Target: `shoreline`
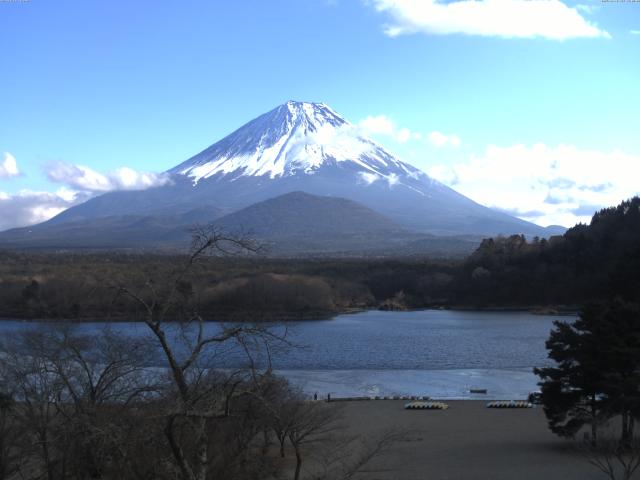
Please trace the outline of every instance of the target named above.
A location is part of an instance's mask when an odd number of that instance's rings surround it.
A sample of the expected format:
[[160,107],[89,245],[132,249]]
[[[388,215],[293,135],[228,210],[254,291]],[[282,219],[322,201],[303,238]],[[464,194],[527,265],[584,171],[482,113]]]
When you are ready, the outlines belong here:
[[[356,397],[428,397],[439,400],[458,401],[526,400],[531,392],[540,390],[538,384],[539,379],[533,372],[533,367],[523,367],[518,369],[496,369],[468,368],[421,370],[409,369],[399,370],[395,369],[383,370],[378,369],[364,370],[305,370],[275,369],[274,373],[285,378],[310,398],[316,393],[319,398],[327,398],[328,393],[333,398]],[[470,390],[486,390],[486,393],[477,393]]]
[[[333,320],[338,316],[355,314],[374,311],[402,313],[406,312],[437,311],[445,310],[450,311],[470,312],[471,311],[504,313],[502,312],[527,313],[543,316],[575,316],[579,314],[580,308],[575,306],[560,306],[556,305],[544,306],[497,306],[483,307],[455,305],[453,306],[429,306],[417,308],[390,309],[376,308],[355,308],[332,312],[318,312],[306,313],[286,312],[264,315],[257,321],[250,311],[236,315],[221,315],[218,319],[206,318],[204,322],[237,323],[265,323],[298,322]],[[144,319],[131,319],[120,316],[116,317],[91,317],[71,319],[47,317],[41,318],[35,318],[15,316],[0,316],[0,322],[15,321],[41,323],[144,323]],[[174,320],[166,323],[178,322]]]

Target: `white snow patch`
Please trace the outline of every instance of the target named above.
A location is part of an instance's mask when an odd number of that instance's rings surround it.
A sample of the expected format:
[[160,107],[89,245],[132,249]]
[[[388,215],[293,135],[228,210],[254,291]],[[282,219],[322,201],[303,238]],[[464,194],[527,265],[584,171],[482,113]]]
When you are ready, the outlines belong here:
[[[254,148],[248,148],[245,154],[222,153],[208,161],[199,158],[197,163],[181,169],[179,173],[190,177],[195,185],[201,180],[220,174],[225,175],[233,173],[236,177],[247,176],[267,176],[272,179],[285,176],[291,176],[301,172],[305,174],[316,174],[321,167],[333,163],[349,162],[358,166],[358,174],[365,184],[370,184],[384,177],[390,186],[403,184],[402,179],[408,177],[415,179],[424,174],[415,168],[399,160],[362,134],[362,129],[349,123],[327,106],[323,104],[288,102],[286,106],[286,119],[284,125],[277,125],[257,134],[250,132],[255,138],[259,138]],[[274,131],[279,131],[282,126],[282,134],[275,141],[270,134]]]
[[369,185],[376,181],[380,179],[380,176],[376,174],[368,172],[358,172],[358,173],[361,178],[361,179],[365,184]]

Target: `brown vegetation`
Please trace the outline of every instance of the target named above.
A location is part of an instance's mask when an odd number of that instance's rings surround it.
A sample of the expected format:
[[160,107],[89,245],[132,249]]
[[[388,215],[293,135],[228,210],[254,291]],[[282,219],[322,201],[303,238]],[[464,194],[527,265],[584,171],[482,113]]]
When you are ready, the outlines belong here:
[[[263,321],[268,320],[324,318],[338,313],[378,307],[386,301],[401,298],[406,304],[401,308],[413,308],[444,302],[443,291],[452,283],[454,267],[450,264],[424,261],[356,260],[281,260],[253,257],[224,258],[209,257],[201,260],[190,273],[188,281],[183,286],[194,291],[190,299],[206,319]],[[115,295],[115,287],[122,284],[142,286],[148,278],[153,278],[158,285],[175,275],[185,261],[185,256],[105,254],[28,254],[5,252],[0,254],[0,318],[32,319],[109,320],[141,320],[145,314],[138,303],[129,298]]]
[[[275,259],[258,256],[214,257],[203,259],[192,271],[184,288],[192,291],[191,300],[206,319],[251,320],[312,319],[360,309],[384,308],[397,310],[436,307],[475,308],[536,308],[543,311],[560,305],[573,309],[584,302],[618,295],[629,301],[639,301],[640,286],[637,273],[640,268],[640,198],[636,197],[617,206],[597,213],[589,226],[579,225],[567,231],[565,235],[546,239],[527,239],[520,235],[488,239],[466,260],[431,260],[415,257],[399,259]],[[144,313],[136,302],[124,297],[114,298],[114,287],[121,284],[141,285],[150,277],[160,284],[175,275],[185,261],[185,255],[126,254],[122,253],[82,254],[65,252],[48,254],[0,252],[0,318],[91,319],[140,320]]]
[[[302,478],[304,458],[315,458],[310,476],[314,478],[349,478],[389,441],[384,437],[377,446],[356,449],[354,455],[340,455],[337,470],[331,452],[322,446],[333,444],[338,411],[333,405],[307,401],[301,393],[273,374],[269,363],[259,368],[252,358],[262,348],[271,352],[270,344],[286,343],[286,339],[259,325],[236,324],[222,327],[214,333],[206,333],[190,274],[207,252],[226,253],[228,245],[251,251],[252,244],[214,232],[196,232],[192,253],[167,277],[147,276],[142,283],[113,285],[116,302],[126,299],[137,307],[152,336],[134,339],[105,330],[97,336],[78,335],[70,324],[22,332],[4,342],[0,351],[0,479],[56,480],[113,479],[170,479],[191,480],[279,478],[285,473],[295,480]],[[212,347],[234,343],[246,352],[247,367],[233,371],[222,370]],[[156,350],[162,351],[163,369],[145,368],[145,360]],[[295,466],[286,463],[285,441],[294,452]],[[38,300],[38,284],[30,282],[31,300]],[[279,443],[279,456],[270,452],[269,446],[275,437]],[[169,328],[179,327],[178,340],[170,338]]]

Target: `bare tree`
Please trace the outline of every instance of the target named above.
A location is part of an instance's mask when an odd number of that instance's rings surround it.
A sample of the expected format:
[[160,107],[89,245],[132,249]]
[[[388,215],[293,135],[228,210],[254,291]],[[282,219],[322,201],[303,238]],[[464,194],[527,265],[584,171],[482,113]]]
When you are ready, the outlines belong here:
[[16,447],[21,438],[21,430],[17,428],[12,416],[15,406],[15,402],[11,394],[4,392],[0,389],[0,480],[4,480],[9,478],[20,469],[21,464],[19,451]]
[[[213,333],[206,333],[204,320],[192,303],[193,289],[188,279],[188,275],[201,259],[208,255],[230,255],[239,252],[255,252],[259,249],[252,240],[228,235],[216,228],[208,229],[196,228],[193,232],[193,241],[191,251],[184,264],[171,279],[161,282],[147,280],[139,292],[127,286],[118,286],[117,291],[137,303],[144,312],[143,320],[159,344],[170,373],[170,396],[172,400],[164,413],[165,421],[164,434],[168,443],[176,469],[176,475],[185,480],[206,480],[209,476],[210,466],[217,447],[211,442],[216,423],[231,416],[230,399],[246,393],[245,385],[247,379],[230,377],[223,384],[212,382],[207,373],[216,367],[209,350],[228,342],[236,342],[249,354],[249,346],[258,342],[268,342],[276,337],[267,330],[259,326],[243,325],[224,326]],[[172,320],[178,322],[182,344],[180,349],[173,342],[169,332]],[[257,381],[259,377],[255,371],[255,364],[249,355],[251,373],[249,380]]]
[[585,445],[583,449],[589,463],[595,467],[606,476],[609,480],[630,480],[634,475],[640,466],[640,440],[634,439],[623,442],[612,437],[601,438],[597,446]]
[[279,450],[279,454],[281,458],[285,458],[285,444],[287,440],[294,421],[294,415],[299,405],[303,400],[298,392],[293,390],[289,384],[285,379],[274,376],[265,380],[264,387],[260,393],[263,409],[265,410],[266,426],[275,436],[278,442]]
[[288,431],[287,435],[295,453],[296,461],[296,465],[294,475],[294,480],[299,480],[303,461],[303,446],[313,443],[318,443],[324,440],[328,440],[327,437],[337,429],[336,421],[339,415],[339,411],[332,405],[322,402],[298,402],[290,406]]
[[[42,471],[48,480],[63,478],[65,469],[65,451],[59,448],[60,432],[58,428],[61,422],[59,404],[64,395],[62,383],[50,371],[50,367],[46,359],[39,355],[26,355],[14,348],[10,349],[5,348],[2,356],[7,383],[12,386],[13,393],[20,407],[13,410],[13,419],[25,433],[25,441],[20,447],[24,455],[37,470]],[[21,347],[35,340],[33,336],[22,337]],[[33,353],[38,352],[37,347],[29,351]],[[32,342],[30,346],[35,346]]]
[[88,475],[92,478],[102,478],[104,471],[112,466],[114,462],[128,462],[127,450],[122,448],[121,426],[117,420],[133,403],[157,392],[158,388],[154,377],[146,370],[144,360],[149,354],[149,347],[145,341],[124,336],[109,329],[104,329],[97,335],[76,335],[68,328],[64,328],[43,345],[42,351],[50,365],[51,371],[63,383],[65,396],[61,411],[65,426],[64,431],[68,436],[67,443],[73,453],[72,465],[79,476]]
[[322,466],[321,472],[310,477],[314,480],[350,480],[359,474],[372,471],[370,465],[375,459],[387,454],[392,446],[401,441],[408,441],[412,432],[403,430],[386,430],[376,437],[366,439],[356,436],[348,436],[343,434],[329,445],[330,448],[323,448],[319,453],[320,462]]
[[156,390],[142,363],[147,351],[143,342],[104,330],[98,335],[79,335],[69,326],[59,325],[55,327],[25,331],[2,349],[3,370],[6,384],[11,386],[19,406],[12,411],[12,422],[20,426],[25,438],[20,446],[14,441],[12,447],[32,459],[39,458],[35,464],[50,478],[102,478],[104,472],[115,462],[122,461],[121,435],[118,420],[134,400],[142,398]]

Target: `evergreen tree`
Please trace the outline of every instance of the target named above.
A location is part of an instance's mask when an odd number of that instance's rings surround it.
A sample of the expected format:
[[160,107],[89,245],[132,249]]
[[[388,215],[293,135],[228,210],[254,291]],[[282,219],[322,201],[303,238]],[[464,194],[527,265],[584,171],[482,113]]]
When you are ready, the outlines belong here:
[[546,343],[550,358],[556,362],[556,366],[534,370],[541,378],[542,402],[551,430],[561,436],[572,437],[585,425],[591,425],[591,442],[596,444],[598,424],[614,416],[620,416],[622,421],[622,442],[627,443],[632,439],[634,419],[640,415],[640,311],[638,307],[618,300],[604,304],[592,304],[584,308],[579,319],[573,323],[555,322],[555,327]]

